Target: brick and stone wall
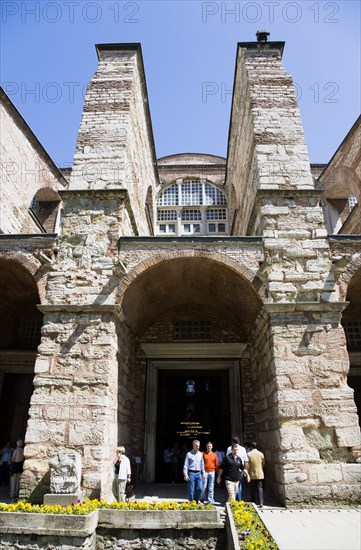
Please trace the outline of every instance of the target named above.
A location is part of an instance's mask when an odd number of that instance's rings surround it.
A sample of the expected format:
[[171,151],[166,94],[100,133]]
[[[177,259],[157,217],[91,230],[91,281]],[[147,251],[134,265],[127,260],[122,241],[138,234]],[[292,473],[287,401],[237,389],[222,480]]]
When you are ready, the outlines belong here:
[[63,188],[66,182],[38,141],[2,90],[0,94],[1,138],[0,196],[0,233],[11,234],[34,234],[42,232],[28,213],[32,200],[40,190],[49,191],[51,197],[57,197],[58,204],[61,200],[57,195],[57,191]]
[[282,65],[282,57],[283,43],[272,43],[267,44],[243,43],[238,45],[237,64],[233,100],[229,152],[227,163],[227,183],[230,189],[234,189],[235,196],[239,212],[234,234],[254,234],[248,226],[256,196],[257,189],[283,189],[314,188],[294,86],[291,78]]
[[[150,230],[145,211],[147,195],[150,188],[154,197],[157,181],[153,140],[148,113],[148,105],[140,47],[129,48],[119,45],[110,46],[102,45],[97,47],[99,62],[97,70],[88,87],[79,131],[70,184],[70,189],[128,189],[132,209],[137,221],[137,231],[142,235],[150,235]],[[128,235],[135,234],[132,230]]]

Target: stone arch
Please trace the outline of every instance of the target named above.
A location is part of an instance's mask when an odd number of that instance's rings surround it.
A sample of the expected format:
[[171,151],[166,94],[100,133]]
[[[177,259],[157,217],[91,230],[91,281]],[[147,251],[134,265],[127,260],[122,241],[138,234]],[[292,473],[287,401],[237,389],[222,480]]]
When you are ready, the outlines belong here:
[[325,177],[323,182],[325,198],[329,200],[341,198],[347,198],[352,194],[354,194],[359,202],[361,201],[361,181],[355,170],[345,165],[341,165],[331,171],[330,175]]
[[46,299],[46,275],[45,270],[42,266],[41,262],[34,257],[31,253],[23,251],[0,251],[0,260],[6,260],[13,261],[19,264],[28,271],[30,275],[34,278],[35,283],[37,287],[40,301],[40,304],[45,303]]
[[119,292],[118,296],[119,304],[122,305],[125,292],[134,281],[142,274],[149,269],[163,262],[173,260],[179,258],[200,258],[214,261],[230,269],[235,272],[250,283],[250,286],[261,302],[266,302],[266,288],[264,282],[247,267],[226,256],[221,256],[219,253],[200,250],[185,250],[187,251],[169,252],[163,252],[149,257],[141,262],[123,277],[119,287]]
[[150,257],[142,262],[123,278],[120,284],[119,303],[128,325],[134,334],[140,337],[156,322],[160,321],[164,315],[175,315],[183,313],[187,315],[201,315],[201,308],[211,310],[216,316],[242,335],[243,341],[247,339],[254,321],[264,301],[261,297],[256,278],[249,269],[230,258],[223,258],[217,253],[199,250],[168,252]]
[[361,274],[361,254],[357,252],[353,257],[351,261],[345,269],[340,276],[339,281],[339,293],[341,301],[346,300],[347,293],[349,284],[354,277],[359,271]]

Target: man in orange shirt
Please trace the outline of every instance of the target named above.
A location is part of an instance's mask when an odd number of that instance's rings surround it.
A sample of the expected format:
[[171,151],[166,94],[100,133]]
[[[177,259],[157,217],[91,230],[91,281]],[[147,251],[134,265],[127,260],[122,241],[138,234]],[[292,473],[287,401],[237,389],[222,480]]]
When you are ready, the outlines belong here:
[[206,443],[206,451],[203,451],[203,456],[205,471],[205,475],[203,483],[203,489],[201,499],[206,504],[214,504],[214,493],[215,473],[218,472],[219,465],[217,455],[212,450],[213,446],[211,442]]

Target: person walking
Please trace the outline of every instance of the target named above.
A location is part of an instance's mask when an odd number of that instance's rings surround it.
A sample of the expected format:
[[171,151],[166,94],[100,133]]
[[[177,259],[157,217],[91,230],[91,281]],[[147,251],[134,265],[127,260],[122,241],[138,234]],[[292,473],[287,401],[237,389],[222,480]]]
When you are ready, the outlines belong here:
[[262,508],[264,503],[263,489],[264,471],[265,459],[263,453],[258,450],[256,442],[252,442],[251,445],[252,450],[248,454],[249,463],[248,471],[250,479],[251,500]]
[[23,471],[24,457],[23,441],[18,439],[17,445],[11,457],[11,464],[10,469],[11,473],[10,486],[10,498],[13,500],[17,499],[19,495],[20,478]]
[[206,451],[202,453],[203,455],[204,464],[205,472],[201,500],[203,500],[205,504],[214,504],[214,493],[215,475],[218,471],[219,467],[218,459],[216,453],[212,451],[213,445],[210,441],[206,445]]
[[10,474],[11,460],[13,449],[9,441],[3,448],[0,452],[0,486],[3,482],[5,486],[8,486],[10,482]]
[[199,440],[193,440],[193,449],[186,454],[183,470],[184,479],[187,483],[189,501],[193,501],[199,502],[201,497],[204,477],[204,465],[203,454],[199,451],[200,445]]
[[237,501],[242,501],[243,481],[243,477],[246,477],[246,473],[248,468],[248,456],[245,447],[241,446],[239,438],[235,435],[232,439],[232,445],[227,448],[226,455],[230,454],[232,450],[232,446],[236,444],[238,447],[237,456],[242,459],[243,468],[243,472],[244,472],[243,476],[240,480],[236,496]]
[[125,450],[124,446],[119,446],[116,450],[116,456],[113,462],[114,468],[114,475],[112,487],[112,491],[115,498],[118,502],[125,502],[126,498],[125,494],[126,486],[127,482],[131,482],[131,468],[129,458],[125,454]]
[[[228,494],[228,498],[227,502],[230,502],[236,498],[238,487],[241,480],[243,476],[243,466],[242,459],[238,456],[239,448],[238,444],[233,444],[231,453],[224,457],[218,473],[217,480],[217,484],[220,485],[221,483],[223,472],[225,476],[225,482]],[[249,480],[248,472],[246,471],[247,480]]]

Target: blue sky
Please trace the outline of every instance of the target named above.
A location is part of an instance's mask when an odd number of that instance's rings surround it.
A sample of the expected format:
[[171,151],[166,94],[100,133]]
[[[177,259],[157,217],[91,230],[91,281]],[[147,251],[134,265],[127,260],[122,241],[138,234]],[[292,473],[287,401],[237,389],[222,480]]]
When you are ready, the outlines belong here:
[[[327,162],[331,157],[355,121],[360,111],[360,1],[303,1],[264,0],[228,2],[81,0],[34,1],[1,0],[1,84],[15,105],[58,166],[70,166],[72,162],[82,110],[85,88],[97,68],[96,43],[125,42],[141,42],[143,54],[157,156],[183,152],[203,152],[225,156],[226,152],[236,49],[237,42],[253,41],[258,28],[270,31],[272,40],[286,42],[283,63],[295,82],[311,162]],[[204,94],[207,84],[211,83],[212,95]]]

